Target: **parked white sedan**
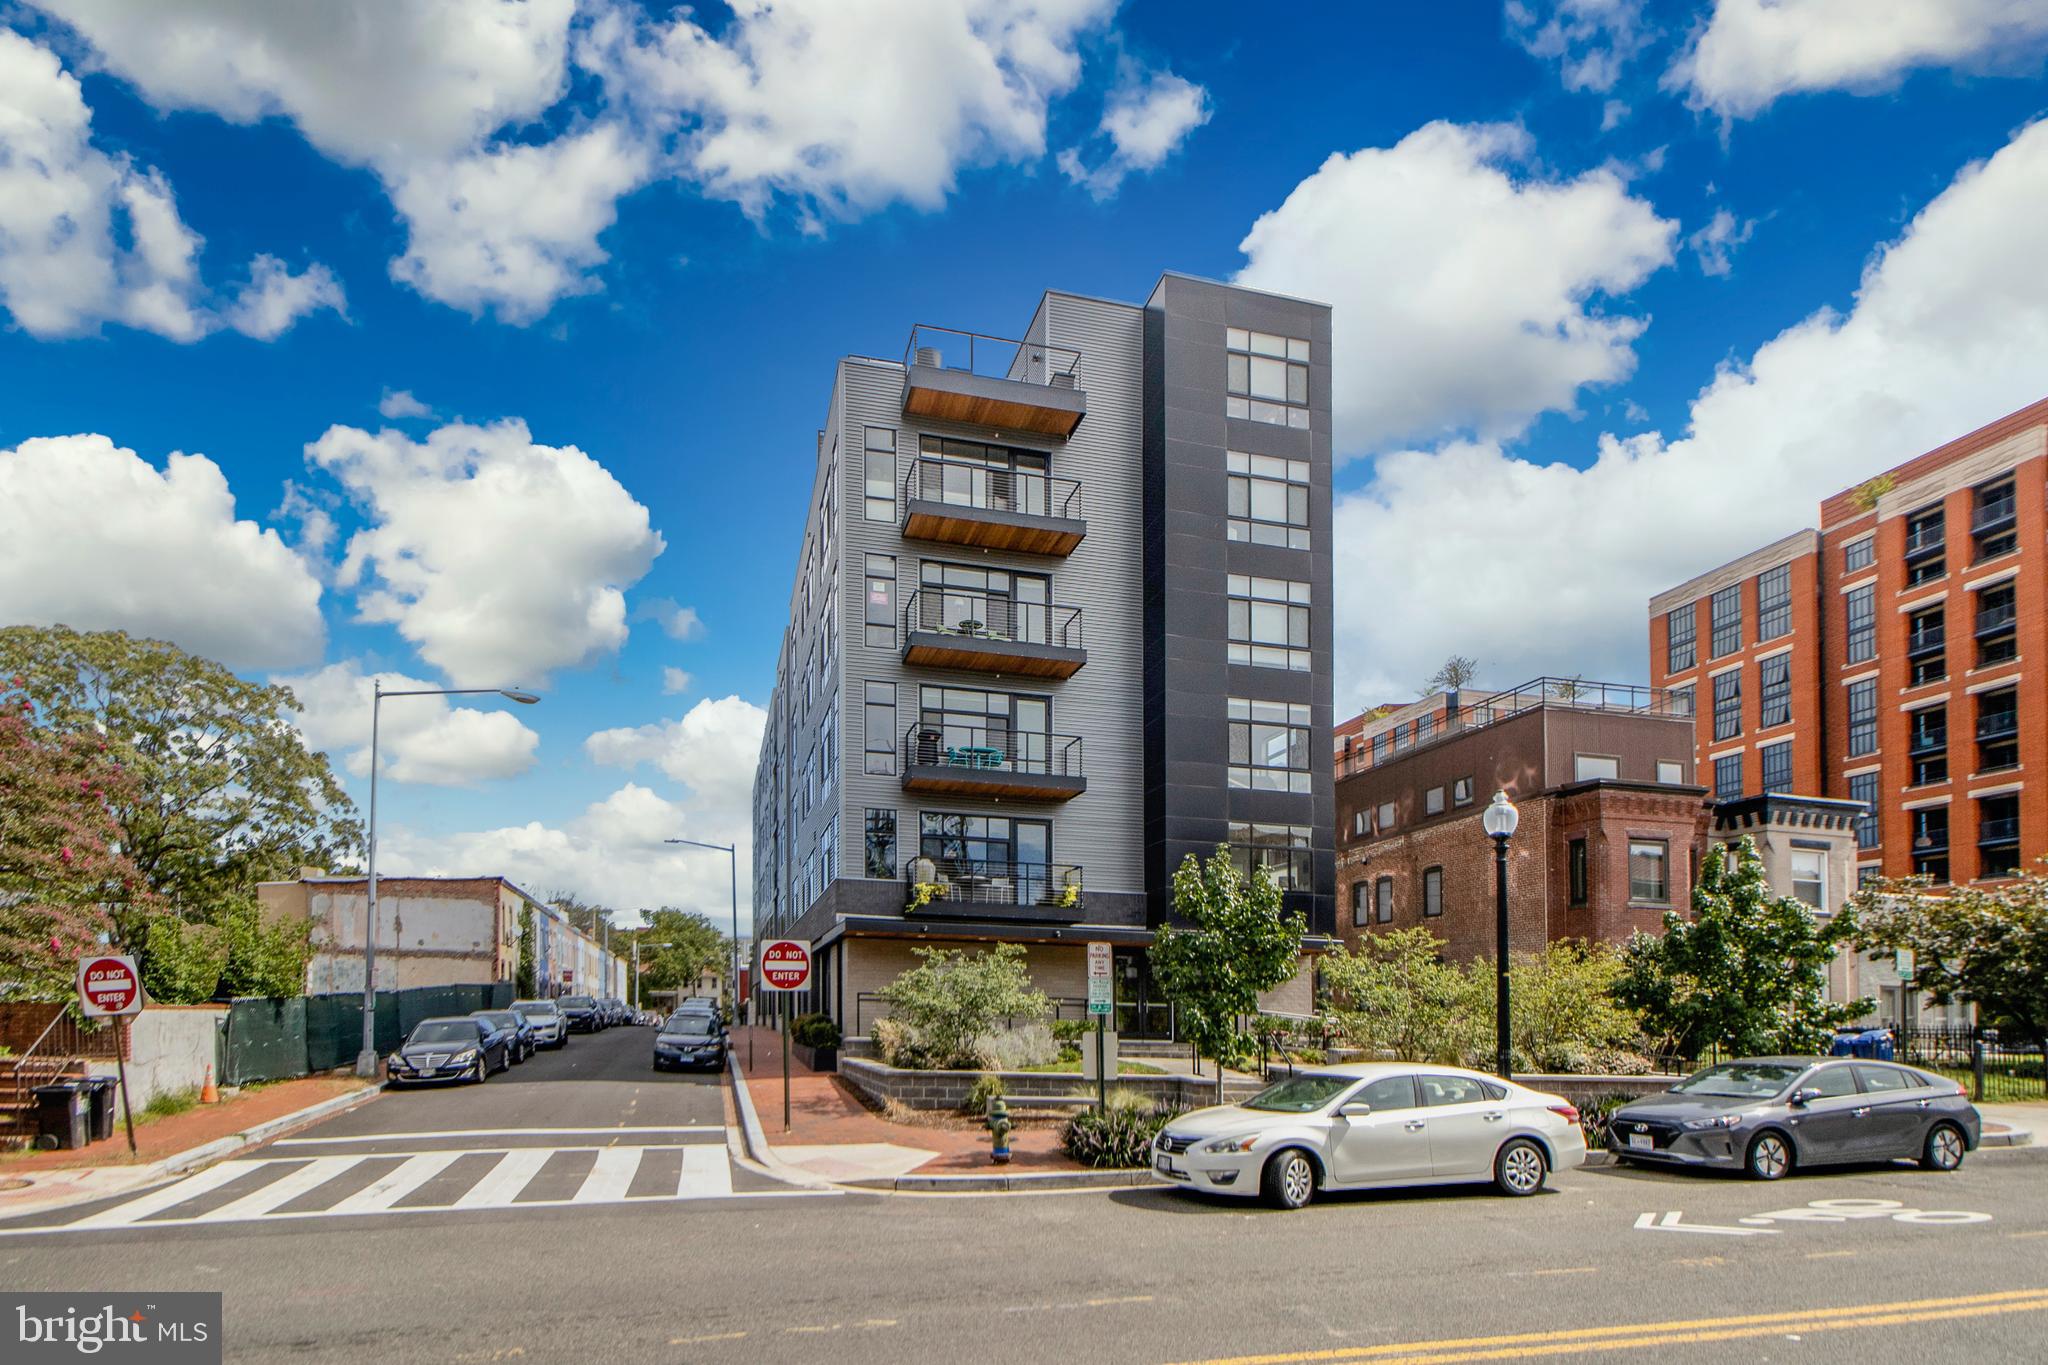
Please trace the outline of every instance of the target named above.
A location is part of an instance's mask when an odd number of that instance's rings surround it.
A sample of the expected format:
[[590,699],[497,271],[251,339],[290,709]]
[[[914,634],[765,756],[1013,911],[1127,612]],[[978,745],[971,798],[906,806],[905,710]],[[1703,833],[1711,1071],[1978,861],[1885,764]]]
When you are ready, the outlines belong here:
[[1162,1130],[1153,1147],[1154,1179],[1198,1191],[1249,1198],[1262,1195],[1279,1208],[1299,1209],[1318,1191],[1490,1181],[1506,1196],[1530,1196],[1542,1189],[1550,1171],[1583,1165],[1586,1150],[1577,1109],[1562,1098],[1471,1071],[1410,1063],[1370,1063],[1319,1068],[1279,1081],[1241,1104],[1200,1109],[1174,1119]]

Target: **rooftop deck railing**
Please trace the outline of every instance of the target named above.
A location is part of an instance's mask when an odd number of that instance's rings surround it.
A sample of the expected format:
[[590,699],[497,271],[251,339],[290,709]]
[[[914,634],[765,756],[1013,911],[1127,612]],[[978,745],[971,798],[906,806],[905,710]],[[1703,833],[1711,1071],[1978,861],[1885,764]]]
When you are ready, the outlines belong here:
[[1502,691],[1487,693],[1467,702],[1458,693],[1446,693],[1444,709],[1433,713],[1429,733],[1416,735],[1411,724],[1383,732],[1357,747],[1338,763],[1338,778],[1347,777],[1464,733],[1506,721],[1531,710],[1543,708],[1690,719],[1694,713],[1690,695],[1681,690],[1545,676]]
[[937,368],[963,371],[981,376],[1035,384],[1078,387],[1081,351],[926,324],[913,325],[904,355],[904,365],[922,364]]

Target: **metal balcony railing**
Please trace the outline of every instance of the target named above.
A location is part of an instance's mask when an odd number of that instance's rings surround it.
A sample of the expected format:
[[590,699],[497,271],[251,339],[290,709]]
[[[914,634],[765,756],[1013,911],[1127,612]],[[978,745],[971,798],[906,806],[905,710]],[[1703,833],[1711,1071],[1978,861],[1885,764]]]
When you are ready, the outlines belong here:
[[1945,751],[1948,743],[1945,725],[1941,728],[1913,729],[1910,735],[1909,746],[1909,755],[1919,755]]
[[1941,551],[1945,546],[1945,528],[1938,526],[1908,533],[1906,540],[1905,553],[1908,558],[1915,558]]
[[1002,513],[1078,519],[1082,517],[1081,486],[1078,480],[1058,478],[1037,470],[996,468],[973,461],[920,454],[904,476],[903,501],[925,501]]
[[941,902],[948,906],[1037,906],[1067,908],[1079,902],[1082,885],[1082,868],[1077,865],[989,860],[959,857],[922,856],[911,860],[905,875],[911,901],[916,899],[920,885],[938,888],[925,903],[927,908]]
[[948,720],[913,725],[903,737],[904,766],[941,766],[971,773],[997,773],[1066,777],[1085,777],[1081,736],[956,724]]
[[1978,823],[1978,843],[1982,845],[2015,844],[2019,839],[2019,818],[2015,816],[1983,820]]
[[1542,707],[1691,719],[1696,707],[1690,691],[1558,677],[1539,677],[1509,690],[1494,692],[1446,693],[1443,710],[1431,713],[1431,727],[1426,734],[1415,734],[1413,724],[1363,740],[1355,740],[1348,757],[1339,758],[1337,777],[1348,777],[1464,732],[1502,722],[1530,710]]
[[1945,647],[1945,627],[1937,626],[1909,633],[1907,652],[1909,656],[1941,652]]
[[1982,636],[2002,630],[2016,622],[2016,604],[2010,600],[1981,608],[1975,615],[1975,633]]
[[2009,493],[2001,498],[1981,504],[1972,511],[1972,532],[1981,532],[2016,520],[2016,498]]
[[1993,741],[2014,738],[2020,732],[2017,711],[2002,711],[1982,715],[1977,719],[1976,738],[1981,741]]
[[1076,649],[1083,648],[1081,609],[1077,606],[1018,601],[1010,597],[928,585],[913,592],[905,603],[904,624],[906,632],[938,633],[970,640],[1033,644]]
[[912,328],[903,359],[907,369],[912,363],[957,370],[991,378],[1064,387],[1077,387],[1081,351],[920,323]]

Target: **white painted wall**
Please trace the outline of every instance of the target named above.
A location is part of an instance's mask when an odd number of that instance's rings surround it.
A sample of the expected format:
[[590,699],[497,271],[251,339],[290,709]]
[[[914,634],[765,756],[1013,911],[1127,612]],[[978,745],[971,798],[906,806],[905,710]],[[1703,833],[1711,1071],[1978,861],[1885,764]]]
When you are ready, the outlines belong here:
[[[129,1099],[139,1113],[156,1095],[201,1087],[208,1067],[213,1066],[218,1083],[218,1043],[227,1010],[210,1006],[149,1006],[132,1023],[131,1056],[126,1068]],[[89,1075],[116,1075],[118,1066],[113,1061],[88,1062]]]

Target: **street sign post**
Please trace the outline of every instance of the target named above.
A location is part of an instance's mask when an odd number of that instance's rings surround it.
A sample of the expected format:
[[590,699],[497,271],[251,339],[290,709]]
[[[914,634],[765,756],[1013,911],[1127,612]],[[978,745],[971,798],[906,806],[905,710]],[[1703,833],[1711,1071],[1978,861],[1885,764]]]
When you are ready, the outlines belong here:
[[[132,956],[113,954],[98,954],[81,957],[76,978],[81,1011],[86,1017],[117,1018],[139,1014],[145,1002],[138,966]],[[137,1151],[125,1074],[125,1050],[117,1036],[115,1049],[125,1131],[132,1156]]]
[[[806,989],[810,983],[812,966],[811,945],[807,940],[778,939],[763,942],[760,949],[760,989],[786,993]],[[784,1134],[791,1130],[790,1065],[790,1035],[786,1012],[778,1010],[777,1015],[783,1042]]]
[[1088,1009],[1096,1023],[1096,1068],[1098,1087],[1098,1112],[1106,1112],[1107,1067],[1105,1029],[1113,1004],[1113,951],[1111,943],[1095,941],[1087,944]]

